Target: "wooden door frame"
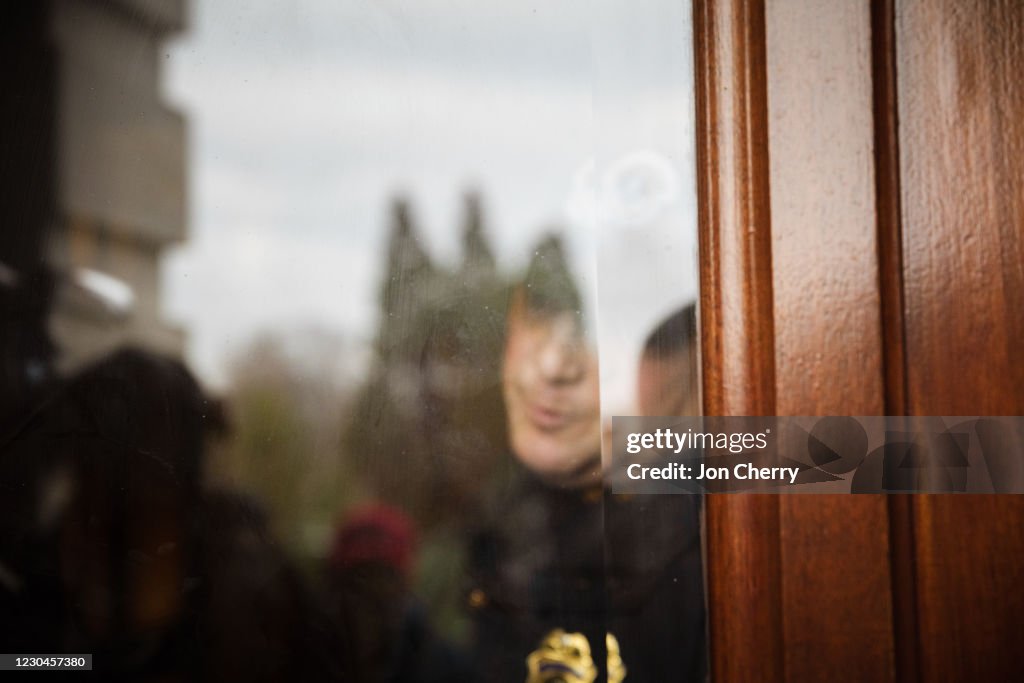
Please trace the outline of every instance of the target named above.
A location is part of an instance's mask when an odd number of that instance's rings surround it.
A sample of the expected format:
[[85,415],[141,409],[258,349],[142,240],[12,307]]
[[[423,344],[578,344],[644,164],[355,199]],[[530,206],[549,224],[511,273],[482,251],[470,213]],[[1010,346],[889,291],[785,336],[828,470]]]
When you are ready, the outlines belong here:
[[[770,415],[775,413],[775,395],[769,198],[767,96],[764,11],[762,0],[697,0],[694,5],[698,221],[703,402],[705,415]],[[728,497],[708,497],[706,504],[706,543],[710,673],[715,680],[784,680],[780,578],[779,499],[770,495],[740,495]]]
[[[875,57],[877,21],[891,22],[891,7],[883,3],[833,3],[812,7],[769,0],[694,0],[694,25],[703,398],[706,415],[837,414],[886,414],[886,340],[899,307],[897,271],[890,271],[899,243],[890,201],[894,196],[877,197],[876,179],[887,188],[893,147],[878,144],[878,138],[892,133],[877,124],[878,79],[873,72],[886,66]],[[890,502],[881,496],[779,496],[746,494],[707,497],[706,544],[711,676],[715,680],[894,680],[898,672],[892,586],[901,575],[891,564]],[[851,94],[826,103],[827,113],[851,118],[854,124],[817,120],[814,97],[804,95],[793,73],[825,89],[838,76]],[[831,348],[805,318],[816,307],[826,317],[851,319]],[[823,231],[816,218],[824,215],[835,224]],[[841,355],[849,351],[863,360],[854,365]],[[805,292],[808,281],[822,292]],[[804,282],[789,280],[799,270]]]

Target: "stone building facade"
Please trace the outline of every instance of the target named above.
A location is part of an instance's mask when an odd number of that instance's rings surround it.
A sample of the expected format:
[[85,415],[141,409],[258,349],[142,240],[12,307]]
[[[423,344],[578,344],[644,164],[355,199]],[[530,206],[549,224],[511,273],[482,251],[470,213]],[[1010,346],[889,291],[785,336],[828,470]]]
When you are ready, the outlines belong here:
[[56,277],[49,328],[57,347],[56,363],[61,370],[70,370],[128,342],[178,356],[183,349],[183,331],[162,319],[160,303],[160,260],[167,248],[186,239],[186,124],[183,116],[163,102],[160,89],[166,41],[186,26],[186,3],[182,0],[52,0],[24,5],[7,12],[15,62],[4,75],[11,107],[4,117],[20,140],[12,143],[8,161],[23,170],[24,187],[10,188],[3,202],[3,215],[21,234],[5,238],[1,258],[11,273],[26,272],[40,262],[48,264]]

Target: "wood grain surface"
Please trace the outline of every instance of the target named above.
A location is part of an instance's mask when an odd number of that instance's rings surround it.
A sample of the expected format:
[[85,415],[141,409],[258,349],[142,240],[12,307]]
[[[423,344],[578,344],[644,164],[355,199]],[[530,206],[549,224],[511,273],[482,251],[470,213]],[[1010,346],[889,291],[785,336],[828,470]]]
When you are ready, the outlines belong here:
[[[699,0],[695,3],[702,342],[706,414],[776,414],[1003,415],[1024,413],[1024,160],[1024,2],[895,0],[805,3],[792,0]],[[712,677],[716,680],[1015,680],[1024,672],[1024,504],[1020,497],[893,496],[720,496],[708,498],[707,545]]]
[[[764,25],[764,9],[761,0],[695,0],[694,11],[699,231],[704,408],[707,415],[773,415],[775,393],[772,312]],[[710,670],[714,681],[784,681],[783,659],[778,498],[771,495],[709,496],[706,507],[707,585],[709,605]]]
[[[775,344],[776,408],[778,415],[884,415],[884,376],[880,309],[878,236],[876,222],[871,13],[868,0],[812,2],[797,0],[766,0],[769,141]],[[786,680],[885,681],[895,678],[887,503],[884,496],[836,495],[780,495],[780,532]]]
[[[907,411],[919,415],[1024,415],[1024,73],[1024,4],[1013,0],[900,0],[896,5],[899,141],[906,331]],[[1019,496],[920,496],[913,498],[912,523],[916,547],[917,625],[920,677],[925,681],[1012,680],[1024,676],[1024,500]]]

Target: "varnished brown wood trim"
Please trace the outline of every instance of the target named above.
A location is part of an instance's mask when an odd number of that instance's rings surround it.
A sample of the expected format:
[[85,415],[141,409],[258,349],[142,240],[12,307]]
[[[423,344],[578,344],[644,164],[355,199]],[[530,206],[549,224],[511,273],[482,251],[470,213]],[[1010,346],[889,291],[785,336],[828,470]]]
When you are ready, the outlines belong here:
[[912,497],[908,494],[890,494],[887,499],[889,519],[890,562],[893,602],[893,633],[896,675],[898,681],[913,683],[920,680],[918,659],[919,655],[917,620],[917,581],[915,569],[916,555],[914,541],[914,509]]
[[885,370],[885,409],[887,415],[904,415],[906,411],[906,373],[904,304],[898,143],[896,56],[893,0],[878,0],[871,3],[872,37],[872,65],[873,77],[876,197],[883,346],[883,362]]
[[[708,415],[773,415],[775,399],[764,6],[762,0],[695,0],[694,17],[699,229],[704,408]],[[710,496],[707,503],[707,556],[711,677],[716,681],[780,681],[784,679],[782,635],[778,498],[771,496]]]
[[[907,413],[906,358],[899,164],[895,20],[894,0],[877,0],[871,3],[876,195],[883,360],[885,372],[885,409],[887,415],[900,416]],[[912,683],[920,679],[917,614],[913,502],[908,494],[893,494],[888,497],[891,584],[893,599],[893,631],[896,674],[898,680]]]
[[774,367],[770,224],[763,4],[758,0],[708,0],[695,3],[695,38],[697,78],[698,191],[699,195],[702,303],[702,321],[705,334],[706,401],[711,400],[710,408],[739,415],[771,414],[774,409]]
[[[1024,330],[1024,239],[1024,195],[1019,191],[1024,166],[1024,82],[1024,5],[1018,0],[990,0],[964,3],[958,0],[898,0],[895,20],[899,123],[900,203],[906,331],[906,412],[917,415],[1020,415],[1024,408],[1024,368],[1019,353]],[[1021,679],[1024,669],[1024,591],[1021,587],[1024,563],[1024,498],[1007,495],[918,495],[912,499],[919,679],[924,680],[1004,681]]]

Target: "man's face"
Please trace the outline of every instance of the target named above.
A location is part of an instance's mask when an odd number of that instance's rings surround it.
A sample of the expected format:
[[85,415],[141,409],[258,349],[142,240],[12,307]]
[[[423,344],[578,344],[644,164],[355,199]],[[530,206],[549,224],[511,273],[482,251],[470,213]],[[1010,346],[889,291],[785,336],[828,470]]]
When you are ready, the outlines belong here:
[[525,465],[539,474],[558,477],[572,474],[599,455],[601,442],[597,356],[582,337],[576,318],[571,313],[535,314],[520,309],[510,315],[503,371],[503,389],[508,415],[509,433],[514,454]]

